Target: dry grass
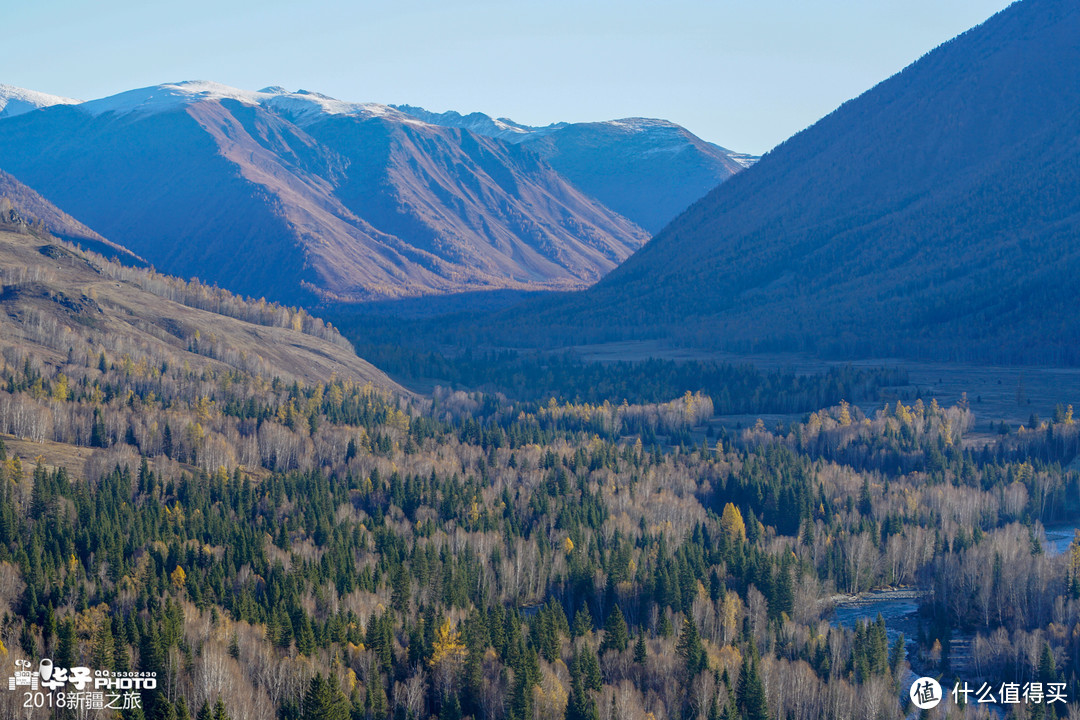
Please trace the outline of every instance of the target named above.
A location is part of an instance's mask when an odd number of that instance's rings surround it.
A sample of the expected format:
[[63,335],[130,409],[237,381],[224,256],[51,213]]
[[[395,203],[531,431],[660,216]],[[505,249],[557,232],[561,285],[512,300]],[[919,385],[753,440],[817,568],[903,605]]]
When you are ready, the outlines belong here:
[[[402,389],[377,369],[348,350],[331,343],[291,329],[263,326],[185,306],[159,297],[126,282],[105,279],[79,253],[55,252],[48,256],[41,251],[52,243],[47,239],[0,230],[0,268],[9,277],[0,296],[0,345],[14,345],[51,365],[61,362],[67,349],[62,336],[70,331],[92,345],[107,348],[140,347],[198,368],[215,363],[259,368],[262,375],[310,383],[326,381],[333,375],[398,392]],[[212,346],[221,350],[215,359],[188,349],[196,332],[204,348]],[[38,326],[56,326],[57,338],[44,338],[29,327],[34,317]],[[33,271],[35,279],[16,284],[11,278],[22,270]]]

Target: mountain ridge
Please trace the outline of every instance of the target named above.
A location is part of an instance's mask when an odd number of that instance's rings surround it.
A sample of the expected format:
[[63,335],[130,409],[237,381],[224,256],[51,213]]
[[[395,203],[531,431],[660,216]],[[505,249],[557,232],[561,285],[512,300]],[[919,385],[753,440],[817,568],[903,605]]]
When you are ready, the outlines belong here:
[[1080,330],[1067,308],[1080,270],[1080,251],[1075,240],[1080,214],[1076,108],[1080,94],[1067,69],[1080,65],[1080,54],[1070,38],[1080,31],[1080,9],[1059,0],[1024,0],[945,44],[767,153],[752,170],[722,184],[680,215],[641,250],[586,293],[542,304],[538,326],[556,325],[569,336],[665,337],[677,342],[742,351],[800,350],[835,356],[896,355],[1055,363],[1080,361],[1075,349]]
[[710,190],[757,161],[757,156],[734,152],[699,138],[685,128],[667,120],[638,117],[586,123],[555,123],[540,127],[527,126],[505,118],[494,119],[482,113],[463,115],[454,111],[435,113],[417,107],[399,105],[394,108],[428,123],[466,129],[530,148],[581,189],[654,234],[679,213]]
[[574,289],[594,282],[648,239],[647,233],[570,184],[537,156],[500,141],[463,130],[430,125],[383,105],[346,103],[310,92],[287,93],[276,87],[253,93],[208,82],[187,82],[138,89],[80,105],[50,109],[0,122],[0,162],[102,233],[170,272],[203,278],[248,295],[270,294],[288,302],[356,301],[483,289]]

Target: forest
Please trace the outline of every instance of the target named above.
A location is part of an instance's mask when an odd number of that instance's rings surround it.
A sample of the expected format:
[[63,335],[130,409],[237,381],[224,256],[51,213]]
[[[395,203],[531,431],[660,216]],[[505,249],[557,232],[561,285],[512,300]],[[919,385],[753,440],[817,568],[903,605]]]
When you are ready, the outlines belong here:
[[[906,381],[894,371],[840,369],[811,377],[722,364],[655,361],[599,365],[560,355],[403,355],[420,376],[451,378],[428,394],[343,376],[301,377],[233,349],[223,328],[211,344],[190,333],[168,347],[116,340],[103,320],[88,324],[67,298],[44,292],[49,272],[31,268],[0,290],[7,308],[0,346],[0,652],[12,668],[50,658],[57,667],[154,674],[158,683],[127,710],[26,707],[24,693],[0,690],[0,715],[13,718],[80,717],[167,720],[511,719],[603,720],[890,718],[919,716],[906,697],[911,678],[927,674],[951,689],[955,681],[1060,685],[1071,703],[997,704],[993,712],[1017,718],[1067,717],[1080,689],[1080,542],[1056,552],[1046,529],[1080,512],[1080,478],[1071,465],[1080,447],[1080,429],[1065,401],[1051,417],[986,438],[971,435],[976,416],[965,403],[944,408],[931,398],[880,400],[881,390]],[[321,320],[139,271],[127,276],[101,265],[96,277],[277,327],[286,324],[294,342],[344,342]],[[834,606],[883,587],[911,589],[918,597],[913,630],[899,635],[886,618],[867,618],[850,627],[831,621]],[[725,429],[710,422],[720,413],[777,410],[801,414],[795,423]],[[47,298],[57,314],[39,318],[31,342],[13,332],[21,298]],[[926,717],[990,717],[988,704],[947,700]],[[115,309],[98,293],[101,318]]]

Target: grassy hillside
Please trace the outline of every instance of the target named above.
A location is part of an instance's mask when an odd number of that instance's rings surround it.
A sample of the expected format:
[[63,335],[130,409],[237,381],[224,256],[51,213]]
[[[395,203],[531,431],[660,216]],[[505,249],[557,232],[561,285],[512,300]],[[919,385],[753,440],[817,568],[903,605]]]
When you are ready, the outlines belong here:
[[103,352],[108,363],[124,361],[150,368],[187,366],[194,373],[238,372],[267,379],[311,381],[336,375],[344,379],[391,389],[395,387],[382,373],[354,355],[349,344],[333,330],[305,312],[259,301],[247,301],[215,288],[117,264],[46,235],[6,230],[0,225],[0,266],[2,273],[0,350],[11,364],[14,356],[32,357],[36,362],[59,366],[89,358],[94,366]]

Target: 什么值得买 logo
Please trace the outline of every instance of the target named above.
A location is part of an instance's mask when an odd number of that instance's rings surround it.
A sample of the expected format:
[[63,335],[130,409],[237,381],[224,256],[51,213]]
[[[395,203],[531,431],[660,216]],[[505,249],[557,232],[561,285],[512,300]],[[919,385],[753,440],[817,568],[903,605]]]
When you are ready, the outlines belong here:
[[915,706],[920,709],[929,709],[937,706],[942,701],[942,690],[940,685],[937,680],[927,677],[921,677],[913,682],[909,692],[910,699]]

